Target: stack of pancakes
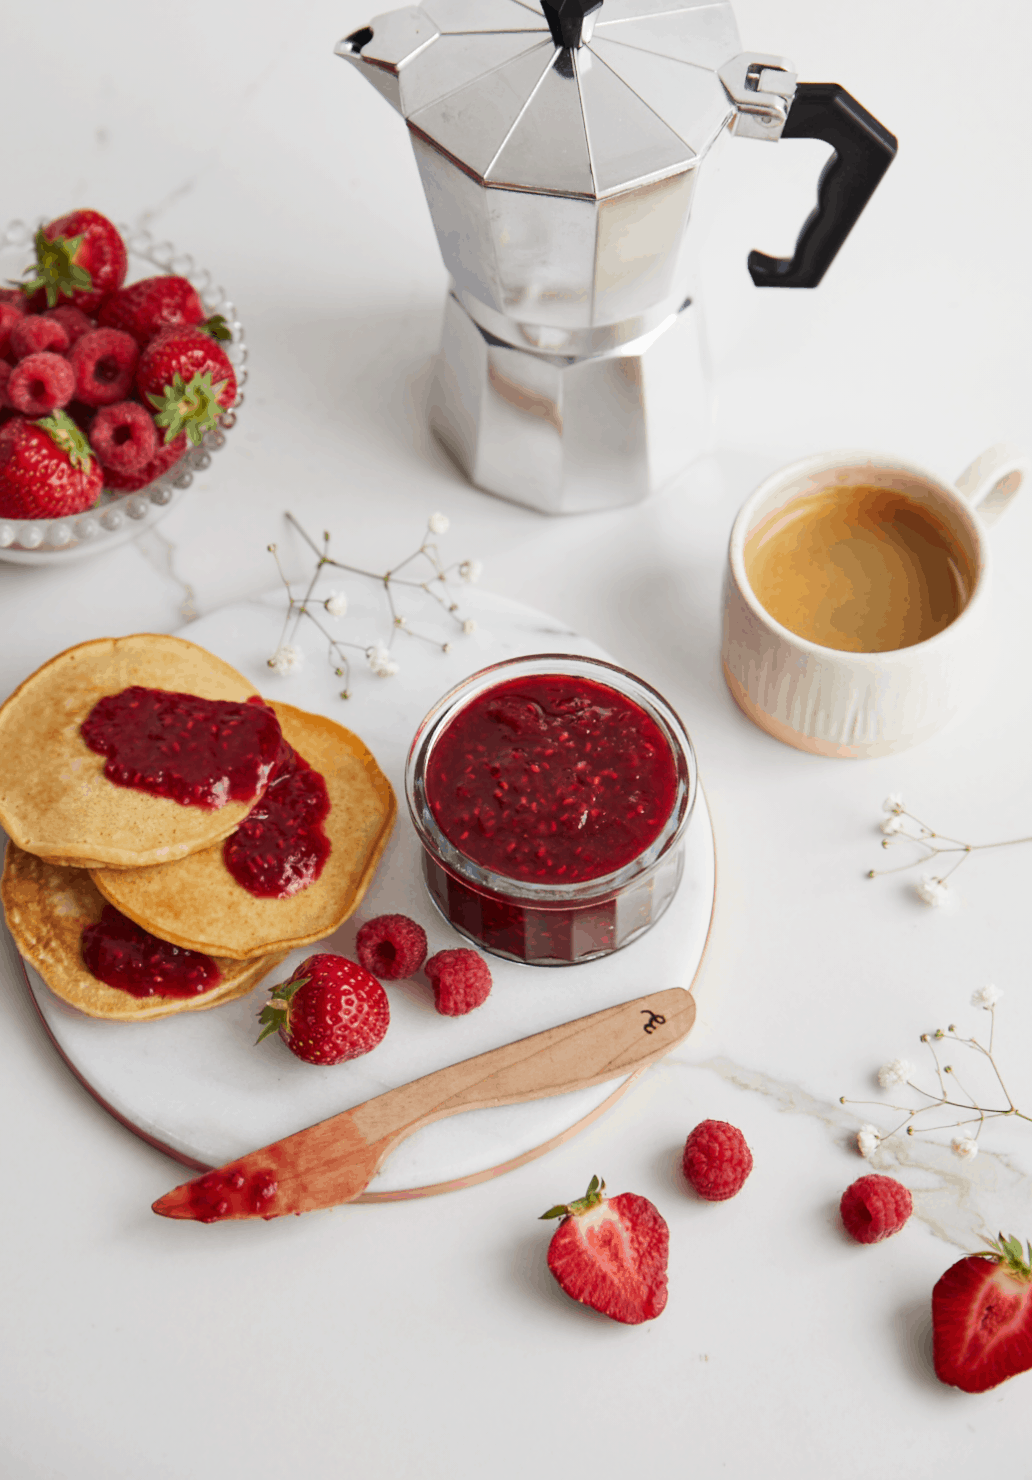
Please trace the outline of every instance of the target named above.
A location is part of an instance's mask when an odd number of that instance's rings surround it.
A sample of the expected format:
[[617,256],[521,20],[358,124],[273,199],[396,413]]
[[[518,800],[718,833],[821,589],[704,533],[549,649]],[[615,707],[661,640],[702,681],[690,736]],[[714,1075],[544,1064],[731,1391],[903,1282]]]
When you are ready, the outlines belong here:
[[[114,784],[104,774],[106,758],[87,747],[79,728],[100,698],[136,686],[241,702],[258,693],[241,674],[203,649],[176,637],[145,634],[88,642],[60,654],[31,676],[0,708],[0,821],[9,835],[1,892],[9,929],[20,951],[60,998],[91,1016],[135,1021],[213,1006],[245,994],[292,949],[330,935],[357,906],[372,876],[396,816],[395,794],[370,753],[358,738],[332,721],[278,702],[272,705],[287,743],[325,779],[331,806],[323,825],[332,849],[318,880],[286,899],[256,897],[237,884],[223,863],[222,842],[238,827],[258,798],[209,810]],[[81,958],[82,929],[99,920],[106,902],[160,940],[210,955],[222,973],[219,985],[194,997],[135,996],[94,979]]]

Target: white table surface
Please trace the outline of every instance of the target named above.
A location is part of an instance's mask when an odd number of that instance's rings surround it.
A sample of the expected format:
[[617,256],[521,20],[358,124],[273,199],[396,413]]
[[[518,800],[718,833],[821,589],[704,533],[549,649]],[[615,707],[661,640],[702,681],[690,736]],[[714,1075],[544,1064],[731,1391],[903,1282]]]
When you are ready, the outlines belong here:
[[[915,1191],[915,1216],[899,1238],[866,1250],[847,1241],[836,1221],[840,1192],[868,1167],[849,1146],[860,1117],[838,1095],[877,1096],[871,1071],[938,1025],[978,1026],[968,995],[988,979],[1005,990],[998,1035],[1015,1099],[1032,1101],[1032,1013],[1026,943],[1032,849],[974,858],[958,878],[959,909],[946,916],[919,903],[906,877],[869,882],[882,796],[898,789],[939,827],[974,841],[1032,833],[1027,575],[1032,499],[1027,491],[993,534],[998,579],[982,703],[949,733],[901,757],[847,764],[805,756],[764,737],[736,712],[719,675],[720,574],[732,515],[760,476],[801,453],[848,443],[896,451],[950,477],[998,439],[1030,446],[1026,10],[1000,0],[829,5],[813,0],[738,0],[743,45],[794,58],[804,79],[839,81],[901,138],[900,156],[818,292],[757,292],[744,271],[749,248],[785,252],[811,205],[822,145],[737,142],[701,186],[694,228],[717,387],[713,450],[674,486],[635,509],[556,522],[475,492],[428,439],[421,412],[446,284],[402,123],[332,52],[333,42],[371,17],[361,4],[182,3],[175,11],[106,0],[87,13],[61,0],[40,12],[5,3],[0,68],[6,217],[52,215],[86,204],[169,237],[225,281],[247,324],[253,375],[232,441],[159,530],[98,560],[59,569],[0,568],[0,689],[5,693],[56,650],[92,635],[177,628],[184,591],[169,574],[168,555],[205,612],[272,584],[267,542],[285,538],[282,510],[332,531],[357,562],[384,566],[438,507],[453,519],[446,550],[484,559],[486,585],[556,614],[664,690],[691,728],[715,822],[719,867],[716,919],[692,1037],[593,1127],[546,1158],[463,1194],[262,1224],[206,1228],[154,1219],[148,1206],[179,1170],[106,1117],[57,1061],[9,962],[0,971],[4,1291],[0,1471],[11,1480],[163,1480],[181,1477],[520,1477],[588,1464],[604,1478],[661,1471],[711,1477],[1025,1476],[1031,1376],[977,1398],[940,1386],[930,1371],[929,1290],[944,1269],[988,1232],[1032,1236],[1032,1132],[1015,1123],[993,1128],[971,1164],[926,1138],[879,1162]],[[544,1207],[581,1193],[593,1172],[655,1201],[671,1225],[671,1303],[658,1322],[624,1329],[571,1305],[546,1272]],[[708,1207],[685,1193],[677,1166],[685,1134],[704,1116],[739,1124],[755,1152],[755,1172],[737,1200]]]

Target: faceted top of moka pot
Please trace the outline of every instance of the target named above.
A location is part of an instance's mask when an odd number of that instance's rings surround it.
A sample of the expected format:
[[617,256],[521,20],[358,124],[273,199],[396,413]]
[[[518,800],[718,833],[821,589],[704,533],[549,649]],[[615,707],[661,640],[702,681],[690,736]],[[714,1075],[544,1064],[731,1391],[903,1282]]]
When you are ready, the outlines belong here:
[[406,119],[410,129],[452,159],[468,175],[490,187],[594,199],[692,167],[736,112],[717,71],[742,49],[729,3],[687,3],[676,0],[543,0],[425,0],[425,4],[382,15],[341,43],[337,51],[358,65]]

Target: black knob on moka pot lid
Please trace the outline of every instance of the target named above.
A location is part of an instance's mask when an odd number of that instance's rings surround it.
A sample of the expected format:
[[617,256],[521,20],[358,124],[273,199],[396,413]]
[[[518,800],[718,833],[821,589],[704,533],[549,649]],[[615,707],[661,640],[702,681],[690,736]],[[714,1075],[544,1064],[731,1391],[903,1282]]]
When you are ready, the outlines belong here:
[[568,49],[577,49],[582,43],[582,36],[585,18],[600,8],[603,0],[541,0],[541,6],[555,45]]

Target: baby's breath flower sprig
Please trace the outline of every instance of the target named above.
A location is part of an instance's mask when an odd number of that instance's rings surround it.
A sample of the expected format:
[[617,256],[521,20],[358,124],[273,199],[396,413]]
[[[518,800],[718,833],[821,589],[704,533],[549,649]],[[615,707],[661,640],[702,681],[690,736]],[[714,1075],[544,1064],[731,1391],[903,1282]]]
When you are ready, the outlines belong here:
[[[917,1068],[907,1060],[897,1059],[883,1066],[876,1075],[882,1088],[904,1085],[922,1097],[923,1103],[914,1108],[890,1103],[883,1106],[904,1115],[904,1119],[890,1131],[883,1133],[875,1126],[865,1123],[857,1133],[857,1149],[868,1160],[882,1143],[905,1128],[908,1135],[952,1129],[962,1132],[951,1141],[953,1153],[967,1161],[978,1154],[981,1131],[989,1120],[1005,1117],[1013,1117],[1032,1123],[1032,1116],[1020,1111],[1012,1099],[993,1055],[996,1007],[1002,994],[993,984],[985,984],[972,994],[971,1005],[990,1013],[988,1043],[961,1035],[955,1025],[922,1034],[920,1041],[927,1047],[933,1062],[938,1091],[929,1091],[916,1082]],[[995,1078],[995,1089],[1006,1105],[982,1106],[978,1098],[963,1086],[953,1065],[942,1062],[937,1044],[952,1043],[972,1052],[988,1063]],[[935,1125],[914,1125],[917,1117],[945,1108],[961,1112],[962,1118]],[[840,1104],[878,1105],[884,1102],[856,1101],[841,1097]]]
[[[451,576],[470,585],[478,580],[482,571],[481,561],[468,559],[444,565],[435,539],[449,530],[449,519],[440,511],[430,515],[420,547],[381,575],[330,557],[330,532],[324,532],[320,549],[289,510],[285,516],[316,555],[316,565],[302,596],[295,595],[280,562],[277,545],[268,545],[287,593],[288,609],[279,642],[267,665],[283,677],[301,670],[305,654],[296,640],[303,619],[311,622],[327,642],[329,661],[337,677],[345,681],[339,697],[350,698],[350,653],[361,653],[373,674],[385,678],[397,675],[400,666],[391,652],[397,633],[403,633],[448,653],[451,645],[412,626],[408,617],[398,609],[395,598],[396,588],[407,588],[433,600],[464,636],[477,631],[475,619],[463,617],[448,581]],[[318,599],[314,593],[324,566],[378,583],[383,589],[390,626],[384,640],[362,645],[336,636],[323,625],[323,615],[338,620],[348,613],[347,593],[338,590]]]
[[967,859],[974,852],[1032,842],[1032,836],[989,843],[971,844],[935,831],[906,809],[902,799],[898,794],[890,794],[883,803],[883,816],[880,826],[883,848],[887,849],[899,842],[914,844],[922,851],[909,861],[894,868],[868,870],[866,878],[874,878],[910,870],[941,856],[959,855],[942,873],[923,875],[914,886],[921,901],[936,909],[950,910],[955,902],[955,896],[949,887],[948,880]]

